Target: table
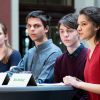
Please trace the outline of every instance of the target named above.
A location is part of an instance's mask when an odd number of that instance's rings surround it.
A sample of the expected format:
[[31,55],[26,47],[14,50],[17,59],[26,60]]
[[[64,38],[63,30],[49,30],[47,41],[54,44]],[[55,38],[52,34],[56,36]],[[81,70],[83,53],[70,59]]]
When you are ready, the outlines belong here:
[[74,91],[73,87],[69,86],[57,86],[53,85],[55,86],[35,86],[19,87],[10,87],[4,86],[0,87],[0,100],[71,100],[74,95],[75,95],[75,91]]

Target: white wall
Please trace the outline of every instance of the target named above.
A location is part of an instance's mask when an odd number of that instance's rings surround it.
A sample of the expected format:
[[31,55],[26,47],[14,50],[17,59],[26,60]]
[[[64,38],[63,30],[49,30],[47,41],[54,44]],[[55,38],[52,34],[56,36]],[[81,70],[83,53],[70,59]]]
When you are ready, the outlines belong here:
[[11,0],[11,26],[12,24],[11,29],[11,34],[12,32],[11,40],[11,44],[14,49],[19,50],[19,0]]
[[96,6],[99,7],[100,7],[100,0],[96,0],[95,3]]
[[75,0],[75,6],[74,4],[76,11],[76,13],[79,13],[79,10],[85,7],[90,6],[96,6],[100,7],[100,0]]

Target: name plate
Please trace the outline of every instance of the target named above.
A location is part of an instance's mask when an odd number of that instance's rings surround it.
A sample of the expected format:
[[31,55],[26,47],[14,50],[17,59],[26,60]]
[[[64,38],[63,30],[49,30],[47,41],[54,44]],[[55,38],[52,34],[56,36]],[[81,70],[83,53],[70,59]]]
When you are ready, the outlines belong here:
[[9,86],[19,86],[24,87],[30,85],[35,85],[36,87],[36,84],[34,80],[34,78],[32,78],[32,74],[30,73],[14,73],[10,79],[8,85]]
[[7,75],[7,73],[0,73],[0,85],[6,85],[7,84],[9,79]]

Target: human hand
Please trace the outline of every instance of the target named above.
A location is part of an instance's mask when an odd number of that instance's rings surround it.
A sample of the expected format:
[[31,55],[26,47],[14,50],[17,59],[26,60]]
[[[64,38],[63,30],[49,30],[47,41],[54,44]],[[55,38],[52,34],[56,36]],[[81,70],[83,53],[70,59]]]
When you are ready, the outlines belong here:
[[9,70],[11,71],[12,69],[16,67],[17,66],[11,66]]
[[78,88],[78,84],[83,81],[81,81],[81,80],[75,77],[69,76],[65,76],[63,79],[64,84],[68,85],[66,84],[71,85]]

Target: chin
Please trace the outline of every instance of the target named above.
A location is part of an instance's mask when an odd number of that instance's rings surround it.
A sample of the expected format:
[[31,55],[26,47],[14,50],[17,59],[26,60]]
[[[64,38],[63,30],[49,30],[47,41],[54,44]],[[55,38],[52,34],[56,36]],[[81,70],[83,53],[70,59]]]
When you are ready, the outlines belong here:
[[80,36],[80,40],[85,40],[83,39],[85,38]]
[[68,47],[71,47],[72,44],[67,44],[64,46]]
[[31,38],[32,41],[36,41],[38,39],[36,38]]

